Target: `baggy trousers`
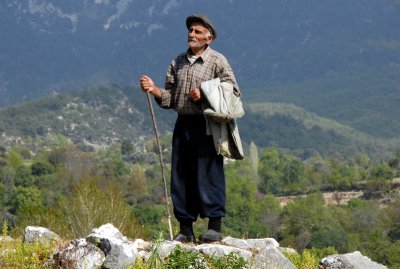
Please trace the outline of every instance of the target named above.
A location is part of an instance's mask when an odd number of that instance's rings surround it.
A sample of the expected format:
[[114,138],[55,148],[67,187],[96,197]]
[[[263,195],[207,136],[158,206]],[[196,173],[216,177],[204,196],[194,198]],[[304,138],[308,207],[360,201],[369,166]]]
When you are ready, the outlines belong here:
[[174,128],[172,143],[171,184],[171,195],[174,208],[174,214],[179,222],[195,222],[198,216],[211,218],[224,217],[225,213],[226,194],[225,191],[225,177],[223,169],[223,156],[217,154],[214,145],[212,135],[206,135],[206,124],[204,115],[179,115]]

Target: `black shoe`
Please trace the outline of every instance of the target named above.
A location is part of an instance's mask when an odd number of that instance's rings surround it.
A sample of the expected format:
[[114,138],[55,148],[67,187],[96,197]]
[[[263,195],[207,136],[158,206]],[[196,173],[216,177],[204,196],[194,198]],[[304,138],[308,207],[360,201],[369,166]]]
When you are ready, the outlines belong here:
[[213,242],[220,241],[223,239],[223,235],[221,233],[211,229],[208,229],[205,233],[199,236],[199,241],[203,243],[209,243]]
[[178,241],[182,243],[195,243],[195,236],[193,235],[183,235],[182,233],[178,233],[178,234],[174,236],[173,240],[176,241]]

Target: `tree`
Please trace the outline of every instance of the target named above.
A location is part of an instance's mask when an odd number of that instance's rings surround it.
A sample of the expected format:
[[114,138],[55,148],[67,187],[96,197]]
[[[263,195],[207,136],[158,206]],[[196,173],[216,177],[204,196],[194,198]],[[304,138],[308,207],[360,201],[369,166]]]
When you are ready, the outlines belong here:
[[270,148],[264,151],[263,150],[259,166],[260,186],[260,190],[265,193],[279,194],[288,194],[305,190],[305,169],[303,163],[300,159],[289,154],[280,152],[275,148]]
[[129,178],[129,182],[127,186],[125,186],[129,191],[127,194],[127,198],[129,203],[131,204],[135,204],[139,202],[143,202],[149,194],[149,185],[146,181],[145,172],[145,170],[143,166],[139,164],[134,164],[136,165],[133,165],[131,174]]
[[31,169],[32,175],[36,176],[40,176],[53,173],[54,172],[54,168],[50,163],[41,161],[39,161],[32,164]]
[[277,194],[281,193],[282,189],[282,182],[279,180],[282,176],[282,172],[280,168],[281,162],[280,164],[280,159],[279,152],[277,148],[270,148],[263,151],[261,157],[259,166],[260,186],[260,191],[264,193],[270,193]]
[[384,192],[388,192],[390,189],[390,180],[392,180],[394,176],[394,174],[392,168],[390,167],[388,163],[379,162],[374,165],[371,169],[370,175],[370,179],[367,182],[367,186],[366,184],[367,192],[365,192],[369,195],[373,195],[377,193],[381,196]]
[[227,207],[227,215],[224,224],[224,232],[225,232],[233,236],[244,237],[256,237],[267,236],[269,227],[259,224],[263,216],[261,214],[262,209],[260,201],[256,199],[257,187],[256,180],[251,177],[251,164],[246,160],[243,161],[230,163],[225,166],[225,173],[227,181]]
[[21,186],[25,187],[34,186],[35,182],[35,178],[32,174],[31,168],[27,167],[29,166],[21,166],[17,169],[15,177],[15,185],[17,186]]
[[4,184],[0,183],[0,211],[1,213],[1,209],[4,208],[7,200],[6,192],[5,189]]
[[394,174],[391,168],[388,163],[379,162],[374,165],[371,170],[371,176],[369,176],[373,179],[380,179],[389,180],[393,179]]
[[42,207],[43,205],[43,199],[41,195],[41,193],[37,188],[32,186],[30,187],[16,186],[13,190],[13,194],[10,199],[8,203],[10,208],[9,211],[14,214],[19,212],[20,209],[27,206],[38,207]]
[[132,142],[129,140],[124,140],[121,144],[121,154],[125,156],[130,155],[133,151],[134,148]]
[[105,151],[103,156],[99,160],[101,164],[100,165],[101,171],[103,175],[109,178],[117,178],[126,174],[129,174],[129,170],[125,162],[123,161],[120,150],[115,145],[112,146]]
[[249,158],[252,169],[253,174],[254,178],[258,180],[258,170],[259,162],[258,149],[254,142],[253,141],[250,143],[249,152]]
[[21,155],[14,149],[12,149],[7,155],[7,161],[8,165],[15,169],[16,169],[23,164],[23,159]]
[[[324,247],[333,246],[345,249],[347,241],[343,226],[348,220],[346,215],[343,211],[335,210],[335,207],[329,207],[325,206],[324,197],[323,199],[322,193],[313,193],[303,198],[296,198],[293,202],[288,204],[283,210],[282,217],[282,227],[281,234],[284,239],[280,242],[284,245],[295,247],[297,250],[301,251],[305,248],[314,247]],[[337,230],[341,236],[340,237],[335,234]]]
[[3,183],[5,188],[7,192],[11,191],[15,184],[15,180],[16,172],[14,168],[10,166],[6,166],[0,169],[0,182]]
[[97,170],[96,167],[96,163],[94,159],[90,154],[84,153],[80,151],[74,146],[71,146],[66,148],[64,165],[62,170],[58,173],[61,180],[65,181],[69,181],[76,182],[83,178],[87,178],[95,174]]
[[393,170],[393,172],[395,177],[400,176],[400,158],[396,157],[397,158],[393,158],[389,160],[388,164]]
[[394,241],[396,241],[400,240],[400,198],[398,197],[394,202],[388,205],[387,209],[391,223],[390,230],[388,234],[390,238]]
[[305,169],[303,163],[300,159],[288,155],[283,157],[282,164],[282,176],[281,180],[284,184],[283,188],[284,192],[288,194],[297,193],[304,191],[306,187],[304,180],[305,180]]
[[233,162],[228,164],[225,169],[225,173],[227,178],[227,216],[224,222],[224,231],[234,236],[255,238],[273,236],[277,236],[280,223],[280,209],[278,200],[271,196],[265,196],[257,192],[257,180],[251,176],[252,166],[249,160],[244,160],[239,162]]
[[55,167],[60,166],[64,164],[66,160],[66,148],[64,147],[60,147],[62,148],[55,148],[50,151],[48,155],[48,162],[54,166]]
[[384,252],[385,264],[391,268],[400,268],[400,254],[399,256],[400,250],[400,240],[398,240],[386,248]]
[[0,145],[0,157],[6,157],[6,152],[7,152],[6,148],[2,145]]
[[327,177],[327,181],[328,185],[326,187],[332,190],[346,190],[350,189],[355,181],[360,180],[357,176],[356,169],[354,166],[350,166],[347,162],[339,160],[335,158],[329,158],[328,161],[330,173]]

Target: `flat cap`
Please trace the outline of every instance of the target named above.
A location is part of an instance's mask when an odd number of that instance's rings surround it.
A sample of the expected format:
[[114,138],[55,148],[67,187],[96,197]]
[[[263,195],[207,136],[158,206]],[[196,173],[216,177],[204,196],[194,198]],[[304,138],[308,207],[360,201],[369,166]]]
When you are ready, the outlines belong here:
[[186,21],[186,25],[188,30],[193,22],[198,22],[204,25],[210,32],[214,37],[214,39],[217,37],[217,33],[215,28],[213,24],[206,16],[193,14],[193,15],[187,17]]

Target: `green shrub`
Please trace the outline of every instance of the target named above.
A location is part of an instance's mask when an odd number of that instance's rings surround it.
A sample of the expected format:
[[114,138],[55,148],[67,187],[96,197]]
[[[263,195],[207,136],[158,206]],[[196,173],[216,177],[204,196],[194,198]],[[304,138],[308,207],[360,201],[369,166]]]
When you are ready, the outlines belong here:
[[37,241],[33,244],[24,243],[20,241],[0,241],[0,268],[17,269],[46,268],[52,268],[48,261],[55,249],[55,243],[47,244],[39,244]]
[[204,269],[206,268],[204,264],[204,259],[200,253],[198,252],[192,251],[185,249],[178,245],[170,254],[167,259],[167,262],[164,267],[166,269],[190,269],[188,268]]
[[313,269],[318,268],[319,262],[323,257],[333,254],[337,253],[336,250],[332,247],[327,247],[329,248],[319,249],[314,248],[310,249],[304,249],[304,251],[300,254],[296,252],[285,252],[283,253],[288,259],[290,261],[299,269]]
[[218,269],[239,269],[248,268],[246,262],[243,257],[240,256],[238,252],[232,252],[228,254],[220,257],[211,256],[205,257],[208,261],[209,268]]
[[148,237],[147,231],[134,217],[129,206],[122,197],[117,187],[111,183],[104,183],[100,179],[92,178],[93,179],[82,180],[73,187],[71,194],[67,198],[66,196],[60,197],[56,204],[51,210],[33,206],[25,206],[20,212],[20,217],[15,228],[16,232],[20,232],[28,225],[35,225],[49,228],[61,236],[67,238],[77,238],[88,235],[92,229],[107,223],[111,223],[124,234],[131,238],[144,238]]

